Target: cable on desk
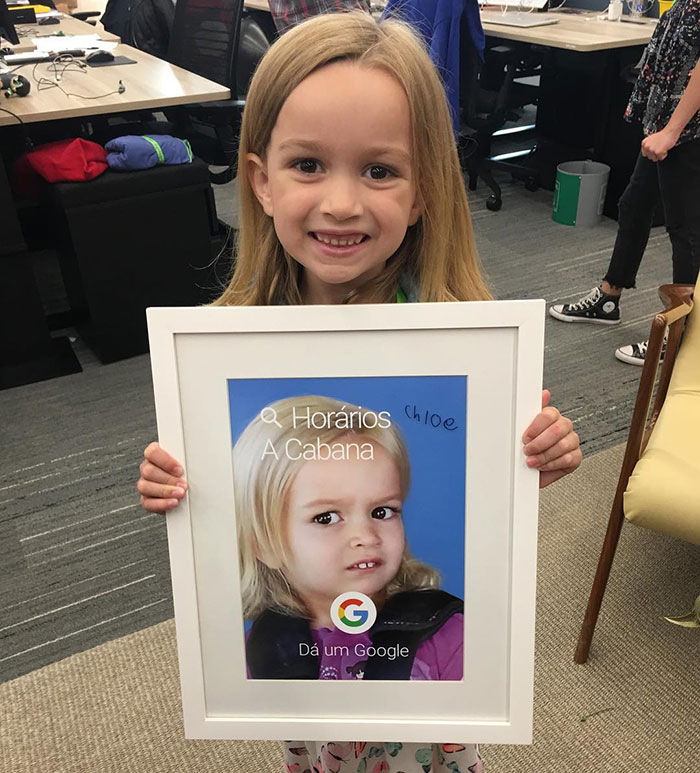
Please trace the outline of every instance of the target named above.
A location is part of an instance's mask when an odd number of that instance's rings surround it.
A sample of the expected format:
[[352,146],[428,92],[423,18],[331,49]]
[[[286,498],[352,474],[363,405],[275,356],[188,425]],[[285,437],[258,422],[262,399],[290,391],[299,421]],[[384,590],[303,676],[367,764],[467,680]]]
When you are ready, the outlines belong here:
[[39,90],[56,86],[67,70],[79,72],[86,72],[87,65],[71,55],[64,54],[60,54],[47,63],[47,68],[49,73],[53,73],[54,79],[52,80],[43,76],[37,79],[36,74],[36,69],[38,65],[44,63],[35,63],[32,74],[37,84]]
[[21,127],[24,141],[25,148],[27,152],[34,150],[34,144],[31,138],[27,132],[26,124],[21,117],[10,110],[2,107],[0,107],[0,112],[6,113],[10,115],[18,121]]
[[[519,0],[518,7],[518,12],[521,13],[525,10],[526,13],[531,13],[537,9],[533,1],[529,3],[531,4],[527,4],[524,0]],[[507,12],[508,6],[507,3],[504,7],[503,16]]]
[[[490,3],[489,0],[484,0],[482,8],[500,8],[502,17],[509,13],[513,13],[512,9],[513,3],[506,0],[502,0],[502,2],[496,2]],[[539,9],[534,3],[534,0],[526,1],[528,0],[518,0],[516,13],[531,13]],[[485,21],[489,21],[486,17]]]
[[91,96],[67,91],[61,86],[59,82],[67,70],[87,74],[87,65],[71,55],[63,54],[57,56],[48,63],[48,71],[54,73],[53,79],[41,75],[37,77],[36,71],[38,66],[45,63],[35,63],[32,72],[32,76],[37,86],[37,91],[46,90],[52,88],[57,88],[68,97],[75,97],[86,100],[101,99],[116,93],[124,93],[125,89],[123,82],[119,80],[118,88],[106,93]]
[[8,109],[0,107],[0,111],[8,114],[15,118],[22,126],[25,126],[25,123],[20,116],[16,114]]

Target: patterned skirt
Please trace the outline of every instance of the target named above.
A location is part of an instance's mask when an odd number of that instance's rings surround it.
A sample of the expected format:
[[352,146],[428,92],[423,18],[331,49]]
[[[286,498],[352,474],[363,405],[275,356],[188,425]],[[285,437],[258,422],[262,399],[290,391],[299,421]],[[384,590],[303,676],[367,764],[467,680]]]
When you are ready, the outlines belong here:
[[353,742],[345,743],[323,742],[288,742],[284,744],[285,773],[485,773],[477,746],[455,744],[375,743]]

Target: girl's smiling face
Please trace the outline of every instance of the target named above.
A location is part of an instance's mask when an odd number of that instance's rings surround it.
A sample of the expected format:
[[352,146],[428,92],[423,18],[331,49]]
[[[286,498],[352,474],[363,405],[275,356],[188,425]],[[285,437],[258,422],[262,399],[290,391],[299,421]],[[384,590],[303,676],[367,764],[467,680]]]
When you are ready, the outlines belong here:
[[285,539],[290,559],[284,570],[288,582],[304,601],[312,616],[315,627],[330,626],[330,606],[338,595],[347,591],[359,591],[371,597],[379,607],[383,602],[385,589],[397,574],[404,554],[405,538],[401,514],[402,500],[399,471],[390,454],[380,445],[373,443],[374,461],[357,459],[306,461],[300,468],[287,493],[284,514]]
[[264,158],[248,154],[248,174],[252,186],[266,214],[273,218],[278,238],[287,252],[303,267],[302,292],[306,303],[332,303],[342,301],[348,293],[381,273],[388,258],[400,247],[409,226],[417,222],[419,213],[410,144],[410,113],[407,97],[398,82],[386,72],[345,61],[326,65],[305,78],[290,94],[279,113]]

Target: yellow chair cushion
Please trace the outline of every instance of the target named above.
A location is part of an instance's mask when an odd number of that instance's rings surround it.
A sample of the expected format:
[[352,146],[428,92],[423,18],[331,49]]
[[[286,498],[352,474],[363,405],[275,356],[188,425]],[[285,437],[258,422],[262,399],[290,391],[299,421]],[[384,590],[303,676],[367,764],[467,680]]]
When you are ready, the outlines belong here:
[[667,396],[646,449],[634,468],[624,495],[624,510],[626,519],[638,525],[700,545],[700,313],[695,307],[688,319],[685,333],[674,368]]

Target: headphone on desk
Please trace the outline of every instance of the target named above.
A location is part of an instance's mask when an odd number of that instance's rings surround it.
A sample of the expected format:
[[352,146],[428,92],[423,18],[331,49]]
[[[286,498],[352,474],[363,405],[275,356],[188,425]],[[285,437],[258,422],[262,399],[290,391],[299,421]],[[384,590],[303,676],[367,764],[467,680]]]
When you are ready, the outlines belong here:
[[0,89],[6,98],[14,96],[24,97],[28,95],[31,89],[31,84],[27,78],[21,75],[16,75],[12,73],[4,73],[0,75]]

